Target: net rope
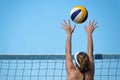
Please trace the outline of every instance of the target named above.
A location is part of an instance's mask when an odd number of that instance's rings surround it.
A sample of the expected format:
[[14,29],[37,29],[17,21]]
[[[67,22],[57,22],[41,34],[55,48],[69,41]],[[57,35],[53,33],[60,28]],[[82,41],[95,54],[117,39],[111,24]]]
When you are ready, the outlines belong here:
[[[66,76],[65,61],[65,55],[0,55],[0,80],[66,80]],[[95,62],[95,74],[94,79],[97,80],[120,80],[120,55],[118,54],[114,55],[106,54],[96,54],[95,56],[94,54]]]

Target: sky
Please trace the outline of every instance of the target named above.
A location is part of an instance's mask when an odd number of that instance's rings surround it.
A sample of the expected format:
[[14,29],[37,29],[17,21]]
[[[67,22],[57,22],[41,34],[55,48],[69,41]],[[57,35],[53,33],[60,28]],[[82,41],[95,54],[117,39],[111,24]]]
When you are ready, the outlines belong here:
[[[95,19],[95,20],[98,24],[99,27],[95,30],[93,34],[94,50],[94,54],[115,54],[120,53],[120,35],[119,37],[120,31],[120,20],[119,22],[120,14],[120,0],[0,0],[0,54],[65,54],[65,49],[66,35],[65,31],[61,28],[61,23],[64,20],[68,21],[66,20],[70,19],[70,12],[73,7],[77,5],[81,5],[85,7],[87,9],[88,13],[88,17],[86,21],[84,23],[80,24],[76,24],[76,28],[73,34],[72,41],[72,54],[73,54],[79,51],[87,51],[87,37],[86,33],[84,29],[84,25],[88,25],[88,21],[91,20]],[[71,19],[71,24],[72,26],[75,24]]]

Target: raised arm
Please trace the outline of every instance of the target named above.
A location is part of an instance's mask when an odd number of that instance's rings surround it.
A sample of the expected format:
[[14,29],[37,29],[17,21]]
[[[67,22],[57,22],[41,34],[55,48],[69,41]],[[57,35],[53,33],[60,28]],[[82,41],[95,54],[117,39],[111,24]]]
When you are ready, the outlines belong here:
[[98,23],[94,22],[94,21],[93,19],[92,24],[89,20],[88,27],[84,26],[85,29],[87,33],[88,41],[88,52],[87,52],[89,57],[90,63],[90,69],[93,75],[94,75],[94,62],[93,49],[94,51],[93,45],[93,41],[92,34],[96,27],[96,24]]
[[68,25],[67,23],[64,19],[64,21],[65,22],[61,23],[63,27],[62,27],[66,32],[67,36],[66,43],[66,68],[68,75],[70,73],[71,69],[74,69],[74,65],[72,61],[71,48],[71,44],[72,34],[76,26],[75,24],[74,27],[71,28],[70,21],[69,19],[68,21]]

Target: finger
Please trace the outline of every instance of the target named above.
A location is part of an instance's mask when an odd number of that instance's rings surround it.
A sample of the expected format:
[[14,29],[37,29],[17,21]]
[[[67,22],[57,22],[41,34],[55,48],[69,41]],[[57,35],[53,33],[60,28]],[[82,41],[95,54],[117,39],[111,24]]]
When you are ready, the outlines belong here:
[[61,28],[64,29],[64,27],[65,27],[63,23],[61,23]]
[[76,23],[73,28],[74,30],[76,27]]
[[64,20],[65,25],[67,25],[67,22]]
[[99,27],[100,26],[96,26],[94,27],[95,29]]
[[89,19],[88,23],[90,27],[91,24],[91,21]]
[[68,25],[70,28],[70,20],[68,18]]
[[65,28],[61,26],[62,27],[60,28],[65,30]]
[[72,32],[74,32],[76,25],[76,23],[73,28],[72,26]]
[[65,24],[61,23],[62,26],[65,27]]
[[95,20],[93,20],[92,23],[93,26],[95,21]]
[[95,26],[97,25],[97,22],[96,22],[92,25]]

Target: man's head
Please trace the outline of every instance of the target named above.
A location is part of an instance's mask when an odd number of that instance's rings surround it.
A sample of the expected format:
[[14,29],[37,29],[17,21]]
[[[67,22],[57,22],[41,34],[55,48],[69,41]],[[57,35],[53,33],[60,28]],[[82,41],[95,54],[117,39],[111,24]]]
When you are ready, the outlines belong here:
[[76,53],[74,57],[75,57],[75,60],[76,64],[81,72],[84,72],[89,70],[89,59],[88,55],[84,52],[78,52],[80,53]]

